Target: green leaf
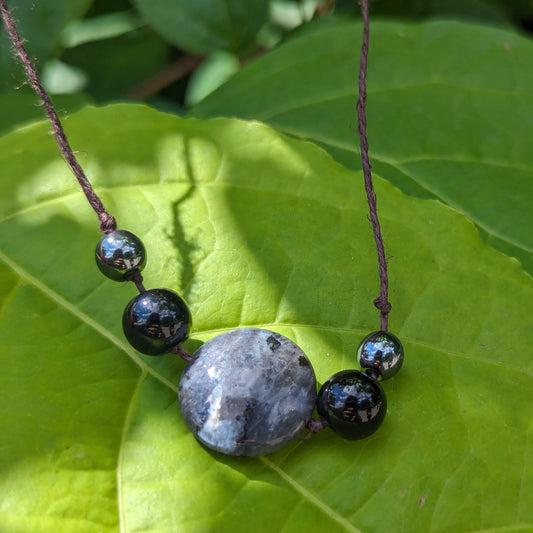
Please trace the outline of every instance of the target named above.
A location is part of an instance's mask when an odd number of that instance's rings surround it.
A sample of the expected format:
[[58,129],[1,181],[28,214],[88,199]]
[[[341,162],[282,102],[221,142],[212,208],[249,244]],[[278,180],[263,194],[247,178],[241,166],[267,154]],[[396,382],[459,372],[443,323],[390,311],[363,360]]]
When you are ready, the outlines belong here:
[[[533,195],[533,79],[530,66],[533,62],[533,42],[512,32],[447,21],[435,21],[414,25],[373,20],[372,24],[368,76],[368,131],[371,161],[375,171],[409,194],[424,197],[436,197],[464,213],[490,236],[491,244],[520,259],[529,272],[533,274],[533,211],[530,206]],[[260,119],[285,132],[317,141],[341,162],[352,168],[359,168],[355,105],[361,29],[360,23],[344,23],[303,35],[249,65],[192,110],[197,117],[220,115]]]
[[56,59],[50,59],[44,66],[41,73],[41,78],[43,85],[49,94],[73,94],[84,90],[87,84],[87,75],[80,69]]
[[[533,531],[532,358],[533,281],[516,262],[485,245],[470,221],[437,201],[410,198],[376,176],[376,188],[390,267],[391,329],[403,339],[407,359],[400,375],[384,383],[390,409],[381,430],[366,441],[344,441],[328,429],[264,459],[229,458],[203,449],[184,425],[176,405],[177,383],[184,364],[174,356],[142,357],[127,346],[121,331],[121,313],[136,288],[103,278],[93,264],[93,249],[99,237],[97,220],[57,151],[45,123],[18,130],[0,139],[0,401],[2,420],[0,455],[0,531],[5,532],[220,532],[325,531],[367,532]],[[253,326],[271,328],[296,340],[312,361],[320,383],[339,370],[356,366],[354,353],[360,339],[379,325],[372,301],[378,289],[376,262],[361,174],[344,169],[316,146],[280,135],[264,125],[233,120],[185,120],[140,106],[117,105],[99,109],[89,107],[65,120],[66,131],[98,193],[122,226],[140,236],[147,247],[146,287],[170,287],[186,297],[195,319],[189,350],[228,327]]]
[[154,29],[179,48],[200,54],[206,54],[219,50],[224,50],[238,54],[245,52],[254,44],[257,33],[268,20],[269,8],[269,0],[226,0],[222,1],[206,0],[160,0],[156,3],[149,0],[135,0],[135,5]]
[[[30,55],[36,61],[38,65],[42,65],[47,58],[56,54],[59,46],[61,30],[73,19],[81,17],[91,4],[92,0],[48,0],[44,2],[36,2],[32,0],[7,1],[21,37],[27,40],[25,44]],[[12,48],[3,24],[0,24],[0,90],[11,89],[20,84],[25,77],[19,64],[13,59]]]
[[74,21],[67,25],[62,32],[61,39],[65,47],[74,47],[83,44],[95,41],[108,39],[126,34],[139,28],[142,24],[139,17],[130,11],[117,11],[114,12],[88,18],[87,19]]
[[62,57],[65,62],[82,70],[88,75],[89,79],[87,90],[97,99],[124,97],[134,90],[137,85],[151,78],[164,69],[170,52],[168,44],[159,36],[147,28],[141,28],[112,38],[87,42],[66,50]]
[[[0,136],[11,130],[24,124],[32,122],[42,119],[46,116],[44,109],[39,103],[39,99],[29,87],[24,87],[16,91],[8,91],[0,92]],[[91,101],[89,97],[81,92],[76,94],[60,95],[53,95],[51,98],[54,105],[61,118],[62,118],[66,111],[70,112],[74,111],[87,104]]]
[[238,58],[234,55],[223,51],[219,51],[212,54],[201,63],[194,71],[191,76],[187,85],[187,92],[185,96],[185,102],[187,106],[191,106],[200,101],[213,91],[239,70],[240,66]]

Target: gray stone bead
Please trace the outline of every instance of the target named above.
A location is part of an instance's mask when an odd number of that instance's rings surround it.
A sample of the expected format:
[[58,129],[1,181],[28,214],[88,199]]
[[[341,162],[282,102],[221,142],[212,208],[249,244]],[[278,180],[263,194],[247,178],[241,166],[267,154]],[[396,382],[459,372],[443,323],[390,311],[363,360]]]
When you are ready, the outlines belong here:
[[317,396],[315,375],[309,360],[301,349],[289,339],[275,332],[251,328],[234,330],[221,334],[202,345],[184,371],[179,383],[179,402],[182,415],[190,430],[200,442],[212,449],[228,455],[243,456],[258,456],[271,453],[281,448],[295,438],[305,427],[312,414]]

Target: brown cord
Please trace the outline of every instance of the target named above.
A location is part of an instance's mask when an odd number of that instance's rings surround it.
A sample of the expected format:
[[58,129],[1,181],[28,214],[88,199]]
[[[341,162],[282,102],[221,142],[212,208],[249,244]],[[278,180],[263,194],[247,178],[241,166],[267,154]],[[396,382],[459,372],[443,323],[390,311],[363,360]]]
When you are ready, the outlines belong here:
[[126,281],[130,281],[134,283],[140,294],[146,292],[146,290],[143,284],[143,278],[139,270],[135,269],[129,276],[125,277]]
[[380,286],[380,296],[374,300],[374,305],[380,312],[380,320],[381,330],[388,331],[388,315],[392,307],[388,299],[388,284],[387,263],[378,215],[377,213],[376,196],[374,191],[368,153],[368,142],[366,134],[366,79],[369,39],[369,27],[368,0],[360,0],[363,22],[363,37],[361,51],[359,77],[359,95],[357,105],[358,127],[361,149],[361,157],[366,191],[374,237],[377,249]]
[[100,228],[103,233],[108,233],[116,229],[116,222],[114,217],[106,211],[102,202],[93,189],[83,170],[77,160],[70,146],[59,118],[47,93],[44,88],[34,65],[24,47],[22,39],[18,33],[13,19],[7,7],[5,0],[0,0],[0,12],[5,26],[14,46],[15,53],[22,64],[33,88],[41,100],[51,123],[58,147],[62,155],[71,168],[91,206],[98,216],[100,223]]
[[307,422],[306,426],[310,433],[310,435],[315,434],[321,431],[327,427],[329,427],[329,423],[323,418],[317,419],[312,418]]
[[188,362],[192,361],[195,357],[187,352],[182,346],[183,345],[179,344],[171,349],[170,352],[179,355],[184,361]]

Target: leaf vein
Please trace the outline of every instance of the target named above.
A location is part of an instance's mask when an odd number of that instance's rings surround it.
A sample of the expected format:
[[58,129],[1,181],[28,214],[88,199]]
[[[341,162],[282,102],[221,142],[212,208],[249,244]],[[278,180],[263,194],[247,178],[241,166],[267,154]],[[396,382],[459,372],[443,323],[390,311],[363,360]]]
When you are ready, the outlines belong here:
[[[403,342],[408,343],[452,357],[481,363],[510,371],[514,373],[518,372],[531,376],[530,372],[524,369],[518,370],[516,367],[505,364],[500,361],[489,360],[471,356],[469,354],[447,349],[409,336],[401,335]],[[349,329],[333,326],[326,326],[317,324],[277,323],[270,323],[254,324],[253,327],[269,329],[267,328],[279,328],[306,329],[310,328],[318,330],[327,331],[343,334],[356,334],[362,336],[368,334],[367,330],[353,328]],[[235,326],[220,328],[193,332],[198,335],[207,335],[211,336],[235,329]],[[245,327],[252,327],[249,325]]]
[[[433,189],[426,183],[421,181],[405,169],[400,162],[388,158],[384,156],[372,153],[370,158],[390,165],[402,172],[416,183],[423,189],[440,199],[445,203],[460,211],[466,217],[489,234],[498,238],[505,242],[523,250],[532,253],[533,249],[523,243],[517,242],[508,236],[501,233],[488,226],[477,218],[470,212],[446,197],[439,191]],[[468,162],[490,166],[497,166],[500,168],[505,168],[530,171],[533,172],[533,167],[522,165],[511,165],[499,164],[493,161],[472,161],[436,156],[431,159],[454,162]],[[341,141],[322,137],[313,132],[311,137],[314,141],[350,152],[357,153],[355,145],[348,144]],[[308,138],[311,136],[306,132],[270,121],[271,125],[284,133],[302,138]],[[404,160],[408,162],[412,162],[415,160]]]
[[271,460],[265,457],[258,458],[269,468],[271,469],[305,498],[308,502],[312,504],[322,511],[333,520],[342,526],[351,533],[363,533],[359,529],[354,526],[343,517],[341,516],[312,493],[304,487]]
[[[503,95],[507,97],[511,95],[524,97],[525,96],[532,97],[533,93],[525,91],[513,91],[482,87],[473,87],[463,86],[446,82],[441,80],[428,80],[424,81],[396,86],[378,87],[368,87],[368,95],[379,94],[408,90],[410,91],[416,88],[443,87],[459,91],[478,93],[483,93]],[[270,110],[266,115],[261,115],[261,121],[269,122],[274,118],[290,112],[299,111],[306,108],[331,102],[345,99],[349,101],[350,105],[357,99],[357,93],[353,87],[344,91],[305,100],[300,94],[297,101],[292,105]]]
[[119,520],[120,533],[125,533],[126,531],[125,513],[126,511],[124,503],[123,482],[124,450],[129,429],[131,426],[134,408],[142,386],[148,374],[145,370],[140,375],[126,411],[126,415],[123,427],[119,449],[116,474],[117,476],[117,500]]
[[21,278],[41,292],[51,300],[76,317],[82,322],[107,339],[130,358],[142,371],[151,375],[157,380],[167,387],[177,393],[178,387],[164,377],[143,361],[139,354],[96,321],[86,314],[73,304],[24,269],[0,250],[0,259],[9,267]]

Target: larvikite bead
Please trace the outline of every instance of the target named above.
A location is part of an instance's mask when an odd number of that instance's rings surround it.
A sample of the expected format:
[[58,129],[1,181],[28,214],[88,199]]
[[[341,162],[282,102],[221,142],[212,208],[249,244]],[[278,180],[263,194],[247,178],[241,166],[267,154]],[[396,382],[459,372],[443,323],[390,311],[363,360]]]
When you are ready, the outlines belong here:
[[378,371],[383,379],[388,379],[394,376],[400,369],[403,363],[404,357],[403,347],[399,339],[391,333],[386,331],[376,331],[366,336],[361,342],[357,351],[357,357],[362,368]]
[[387,403],[385,393],[378,382],[363,372],[356,370],[344,370],[335,374],[326,381],[321,388],[318,395],[317,406],[318,413],[326,419],[332,429],[347,439],[352,440],[363,439],[376,431],[383,421],[386,413]]
[[305,427],[312,414],[316,399],[316,379],[311,363],[302,350],[293,342],[280,334],[266,330],[249,328],[234,330],[221,334],[202,345],[184,371],[179,384],[179,400],[181,412],[190,430],[200,442],[212,449],[228,455],[243,456],[258,456],[271,453],[281,448],[296,437]]
[[121,282],[127,280],[128,276],[137,270],[141,271],[144,267],[146,263],[146,252],[144,246],[138,237],[128,231],[122,230],[115,230],[105,235],[98,243],[96,247],[95,254],[97,265],[101,272],[112,280]]

